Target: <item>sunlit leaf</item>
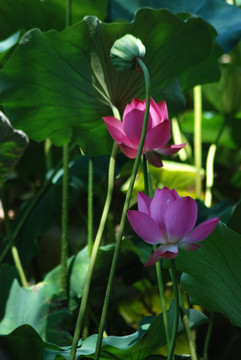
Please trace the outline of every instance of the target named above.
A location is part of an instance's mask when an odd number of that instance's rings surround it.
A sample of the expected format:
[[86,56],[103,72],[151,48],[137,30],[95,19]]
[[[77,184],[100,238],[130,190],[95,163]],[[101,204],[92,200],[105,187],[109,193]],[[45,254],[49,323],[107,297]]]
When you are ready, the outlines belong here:
[[[173,161],[163,161],[163,168],[156,168],[150,165],[149,167],[152,178],[152,182],[153,188],[164,188],[162,187],[175,188],[180,196],[190,196],[196,199],[195,186],[195,177],[196,171],[194,166],[188,164],[180,163]],[[143,172],[139,170],[134,184],[134,188],[132,196],[132,204],[136,202],[136,196],[138,191],[143,192],[145,191]],[[122,186],[122,191],[127,192],[130,182],[129,178]],[[202,168],[201,175],[204,176],[204,171]]]
[[[148,9],[138,11],[134,22],[130,24],[104,24],[94,17],[87,17],[80,23],[60,33],[52,31],[44,33],[38,30],[32,30],[23,37],[19,46],[0,74],[0,86],[2,90],[0,99],[14,126],[23,130],[33,139],[37,141],[50,137],[54,144],[60,145],[74,138],[87,154],[102,154],[110,151],[112,141],[101,118],[105,115],[111,115],[111,107],[116,106],[122,112],[126,104],[134,97],[144,98],[145,94],[143,76],[135,71],[117,72],[111,64],[109,55],[110,49],[116,39],[127,33],[131,33],[142,40],[146,48],[146,54],[144,60],[150,71],[152,87],[152,95],[156,101],[171,99],[171,103],[175,105],[173,91],[166,91],[166,87],[171,85],[178,78],[183,89],[190,87],[197,81],[201,83],[219,79],[217,61],[220,51],[216,51],[215,42],[215,31],[205,22],[199,18],[193,18],[182,20],[165,10],[156,11]],[[204,66],[212,70],[212,80],[209,73],[206,78],[202,72]],[[180,110],[180,90],[175,86],[178,101]],[[174,107],[170,110],[175,111]]]
[[[8,334],[20,326],[26,324],[31,325],[38,333],[44,341],[47,337],[48,339],[49,326],[54,324],[57,329],[59,327],[61,320],[67,316],[68,311],[63,309],[58,309],[58,318],[56,318],[51,301],[57,290],[57,286],[52,284],[44,283],[40,283],[25,289],[19,286],[19,285],[16,279],[12,285],[8,299],[6,304],[5,315],[0,324],[0,334]],[[56,329],[53,328],[50,330],[54,331]]]

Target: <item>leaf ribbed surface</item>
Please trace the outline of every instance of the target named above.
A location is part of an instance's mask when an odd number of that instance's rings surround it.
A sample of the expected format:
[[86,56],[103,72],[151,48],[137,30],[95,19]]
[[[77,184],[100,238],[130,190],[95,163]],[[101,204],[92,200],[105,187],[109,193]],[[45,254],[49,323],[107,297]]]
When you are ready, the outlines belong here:
[[[21,42],[13,56],[0,73],[0,87],[2,91],[0,99],[14,127],[21,129],[27,133],[34,140],[41,141],[49,137],[55,145],[62,145],[74,138],[85,152],[90,155],[103,154],[110,151],[112,145],[112,141],[101,118],[112,114],[111,107],[115,106],[122,112],[126,104],[130,102],[133,97],[145,98],[144,81],[142,74],[135,71],[118,72],[111,66],[109,53],[114,41],[128,32],[141,39],[146,48],[146,53],[144,60],[150,72],[152,88],[151,95],[158,101],[162,100],[165,94],[165,100],[176,98],[174,92],[167,92],[165,88],[178,78],[183,89],[193,86],[193,83],[199,83],[218,79],[219,73],[217,59],[220,53],[216,51],[215,41],[216,33],[206,22],[199,18],[191,18],[183,20],[165,10],[156,10],[145,9],[138,11],[134,22],[130,24],[122,23],[104,24],[95,17],[87,17],[80,23],[60,33],[53,31],[43,33],[38,30],[31,30],[22,38]],[[203,76],[202,67],[212,69],[212,78]]]
[[200,247],[197,251],[190,253],[180,251],[180,255],[176,259],[177,268],[184,272],[181,279],[182,286],[188,293],[193,304],[197,304],[211,311],[219,312],[228,317],[232,324],[241,327],[241,235],[234,232],[225,225],[220,223],[213,233],[207,239],[202,242]]

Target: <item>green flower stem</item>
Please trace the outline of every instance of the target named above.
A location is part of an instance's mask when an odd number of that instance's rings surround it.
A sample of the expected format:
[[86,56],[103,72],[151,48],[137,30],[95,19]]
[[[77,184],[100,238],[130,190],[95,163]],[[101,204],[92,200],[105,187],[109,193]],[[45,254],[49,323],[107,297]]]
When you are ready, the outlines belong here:
[[214,161],[217,147],[218,143],[223,131],[226,124],[227,117],[224,117],[224,119],[221,127],[220,128],[215,141],[214,143],[210,145],[209,150],[207,155],[206,166],[206,185],[205,198],[204,202],[207,207],[210,207],[212,204],[212,189],[214,181]]
[[211,144],[211,145],[209,148],[206,163],[206,186],[204,204],[208,207],[210,207],[212,204],[212,189],[214,181],[214,161],[217,147],[215,144]]
[[198,86],[194,87],[194,157],[196,172],[196,197],[200,199],[201,198],[202,188],[202,178],[201,174],[202,166],[202,133],[201,129],[202,125],[202,93],[201,86]]
[[208,352],[210,341],[211,336],[213,328],[214,322],[214,314],[216,313],[212,312],[210,314],[210,319],[206,336],[204,346],[204,355],[202,360],[208,360]]
[[178,152],[177,154],[180,159],[180,160],[184,162],[188,160],[191,163],[193,163],[192,154],[192,149],[190,144],[185,136],[182,131],[179,119],[179,117],[173,117],[172,120],[171,125],[172,123],[172,129],[173,139],[175,144],[179,144],[186,143],[185,147],[179,151]]
[[88,249],[89,256],[90,256],[92,251],[93,245],[93,159],[91,156],[89,159],[88,184],[88,235],[87,239]]
[[[28,217],[35,206],[46,191],[55,176],[59,170],[62,164],[62,159],[57,165],[55,169],[49,178],[45,183],[43,186],[34,197],[29,205],[18,222],[12,234],[12,240],[14,244],[15,240],[19,234]],[[7,243],[0,256],[0,265],[1,263],[11,247],[11,243]],[[75,146],[75,144],[74,143],[70,150],[71,152]]]
[[[166,338],[168,349],[169,352],[170,350],[171,342],[170,335],[170,331],[168,319],[167,309],[166,300],[163,283],[163,276],[162,267],[159,261],[155,265],[156,269],[157,279],[159,291],[160,298],[162,310],[163,318],[164,325]],[[156,250],[157,246],[153,246],[154,251]]]
[[46,140],[45,138],[44,147],[45,159],[46,163],[46,167],[47,171],[50,171],[52,168],[52,161],[51,148],[52,144],[50,139],[48,137]]
[[8,214],[8,212],[6,208],[5,199],[3,195],[2,198],[2,203],[4,214],[4,221],[6,229],[6,231],[9,241],[14,262],[19,275],[21,281],[24,288],[27,288],[28,286],[27,278],[26,278],[21,262],[18,251],[13,241],[11,228],[9,219]]
[[[70,355],[69,360],[74,360],[76,353],[80,334],[82,330],[84,317],[86,310],[88,299],[91,282],[93,272],[95,264],[97,257],[98,251],[102,237],[108,214],[112,198],[114,184],[115,162],[116,157],[118,149],[118,144],[114,143],[110,159],[108,177],[108,185],[107,194],[102,215],[99,226],[93,246],[89,265],[84,286],[83,293],[80,306],[75,328],[71,351]],[[115,108],[113,111],[114,115],[120,119],[119,111]]]
[[[65,294],[67,294],[68,278],[67,264],[68,256],[68,181],[69,173],[68,166],[69,152],[69,148],[68,144],[63,144],[63,170],[62,197],[62,223],[61,246],[61,288]],[[71,25],[72,17],[71,11],[72,5],[71,0],[66,0],[66,29]]]
[[69,173],[68,169],[69,149],[68,144],[63,145],[63,172],[62,195],[62,225],[61,248],[61,289],[65,292],[63,293],[67,294],[67,281],[68,283],[67,276],[67,271],[68,249],[68,177]]
[[150,197],[153,197],[154,193],[154,189],[153,191],[151,176],[148,165],[145,154],[144,156],[143,154],[142,159],[142,164],[144,180],[145,192],[146,195]]
[[[163,281],[163,277],[162,268],[160,262],[155,263],[156,270],[158,287],[159,288],[160,300],[162,309],[164,325],[168,349],[170,349],[170,332],[168,320],[166,301],[164,290]],[[148,167],[147,161],[145,155],[143,155],[143,172],[144,176],[145,192],[147,196],[152,197],[153,197],[153,190],[151,181],[150,177],[150,173]],[[153,246],[153,247],[154,252],[157,248],[157,246]]]
[[184,304],[182,294],[180,288],[179,289],[179,295],[180,307],[182,318],[182,320],[186,334],[188,342],[190,352],[192,360],[198,360],[196,352],[195,342],[194,341],[190,327],[188,318]]
[[136,158],[134,163],[129,187],[127,192],[126,197],[124,204],[120,223],[119,232],[117,237],[116,244],[113,257],[106,291],[105,298],[103,306],[98,335],[94,360],[98,360],[100,356],[101,347],[104,329],[108,308],[113,281],[117,262],[118,255],[123,234],[126,217],[126,212],[129,206],[130,200],[140,160],[145,138],[147,128],[149,112],[150,102],[150,82],[149,73],[145,65],[142,60],[138,58],[137,61],[139,66],[143,72],[145,78],[146,92],[146,106],[141,137]]
[[173,259],[170,260],[171,270],[172,280],[173,284],[174,296],[174,317],[172,333],[170,348],[167,360],[172,360],[173,358],[175,347],[176,340],[177,336],[178,327],[179,317],[179,297],[178,282],[175,264],[175,260]]

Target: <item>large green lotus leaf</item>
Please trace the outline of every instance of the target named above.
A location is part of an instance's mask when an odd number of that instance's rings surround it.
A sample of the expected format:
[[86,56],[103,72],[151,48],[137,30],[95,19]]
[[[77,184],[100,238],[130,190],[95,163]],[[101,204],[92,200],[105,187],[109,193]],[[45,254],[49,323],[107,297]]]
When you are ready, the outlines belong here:
[[227,4],[227,2],[219,0],[181,0],[183,1],[177,0],[132,0],[131,5],[129,0],[110,0],[110,6],[109,10],[111,19],[115,20],[120,18],[124,18],[130,21],[132,20],[136,11],[140,8],[149,7],[157,9],[164,8],[174,13],[189,13],[197,15],[201,17],[211,24],[215,28],[218,33],[217,41],[223,48],[225,52],[229,52],[237,43],[240,39],[241,35],[241,11],[238,7]]
[[[43,195],[36,204],[29,215],[27,219],[23,225],[22,229],[18,236],[16,240],[21,259],[24,266],[28,265],[30,260],[38,253],[39,249],[39,245],[37,239],[48,231],[53,223],[54,219],[54,191],[53,187],[49,187],[49,188]],[[21,218],[30,202],[26,203],[21,212],[21,216],[18,217]]]
[[241,279],[240,275],[241,271],[241,235],[232,231],[225,225],[220,222],[214,232],[205,240],[201,244],[200,248],[196,251],[192,253],[181,251],[176,260],[177,269],[184,272],[181,279],[182,286],[186,290],[190,297],[192,304],[197,304],[211,311],[219,312],[225,315],[231,322],[235,326],[241,326]]
[[[90,260],[87,247],[84,247],[77,255],[73,257],[68,260],[68,268],[70,279],[70,296],[75,296],[82,297],[83,289],[87,273]],[[105,246],[101,246],[99,250],[96,262],[95,270],[93,275],[93,279],[99,274],[108,276],[108,273],[111,262],[113,251],[113,245],[107,245]],[[55,286],[56,284],[60,290],[60,282],[61,266],[58,266],[52,270],[45,276],[44,281]]]
[[[26,30],[33,28],[38,28],[44,31],[51,29],[62,30],[65,28],[66,16],[66,2],[62,0],[41,1],[37,0],[9,0],[0,2],[0,12],[1,16],[0,27],[0,40],[4,39],[16,31],[21,29]],[[81,0],[81,5],[79,0],[72,0],[72,24],[82,20],[83,17],[89,15],[94,15],[102,19],[106,17],[108,2],[108,0],[92,0],[91,2],[88,0]]]
[[[19,285],[16,279],[12,285],[5,310],[5,315],[0,324],[0,334],[8,334],[18,327],[24,324],[29,324],[37,331],[44,341],[49,336],[49,326],[54,324],[58,328],[62,319],[66,317],[68,314],[67,310],[61,309],[56,310],[51,300],[56,293],[58,287],[54,284],[46,283],[40,283],[25,289],[19,286]],[[57,310],[58,315],[58,319],[55,317]]]
[[0,111],[0,145],[1,143],[0,150],[0,188],[6,180],[8,176],[9,172],[11,172],[14,168],[14,167],[21,157],[27,146],[29,141],[26,135],[21,131],[15,130],[11,125],[7,117]]
[[2,264],[0,268],[0,290],[1,294],[0,301],[0,319],[2,319],[4,315],[4,311],[5,307],[13,281],[18,276],[17,271],[15,266],[7,264]]
[[236,66],[233,64],[226,63],[228,64],[221,64],[221,69],[222,77],[218,83],[210,84],[206,84],[203,88],[204,93],[209,102],[220,112],[224,114],[234,114],[241,110],[240,98],[241,96],[241,78],[240,65]]
[[233,213],[229,223],[229,225],[231,228],[233,230],[241,234],[241,224],[240,220],[241,214],[241,199],[234,207]]
[[[1,335],[0,337],[1,359],[28,360],[42,360],[44,355],[44,349],[53,349],[58,350],[57,346],[50,344],[44,342],[36,331],[29,325],[22,325],[8,335]],[[51,358],[53,360],[56,358]]]
[[[123,360],[129,359],[134,360],[143,360],[155,350],[166,344],[165,332],[163,322],[162,313],[155,318],[147,317],[142,319],[139,324],[138,330],[132,334],[124,336],[109,336],[103,339],[100,360],[116,359]],[[96,345],[97,335],[92,335],[79,344],[80,345],[77,350],[77,355],[80,359],[93,358]],[[187,313],[189,319],[190,327],[194,328],[207,322],[207,318],[204,314],[191,308]],[[70,349],[64,347],[62,353],[55,350],[46,349],[46,355],[45,360],[55,359],[53,354],[61,354],[65,360],[69,359]],[[173,318],[174,308],[172,305],[168,312],[168,317],[171,325],[173,322]],[[182,334],[184,330],[181,319],[180,320],[178,330],[178,335]]]
[[0,86],[2,90],[0,98],[15,127],[24,130],[33,139],[37,141],[50,137],[54,144],[59,145],[69,141],[73,137],[88,155],[102,154],[110,151],[112,142],[101,117],[111,114],[111,109],[114,104],[122,113],[125,106],[134,97],[145,98],[145,93],[143,76],[135,71],[117,72],[111,64],[109,53],[115,40],[127,33],[131,33],[141,39],[145,45],[147,50],[144,60],[150,71],[152,87],[151,93],[157,102],[164,98],[168,101],[169,96],[173,100],[173,93],[167,92],[166,87],[180,77],[182,89],[192,86],[195,72],[195,81],[200,83],[210,81],[210,77],[205,77],[202,72],[198,75],[200,70],[208,64],[212,71],[213,76],[211,80],[217,80],[219,76],[216,49],[214,45],[216,33],[206,22],[199,18],[193,18],[182,20],[165,10],[154,10],[146,9],[138,11],[134,22],[130,24],[104,24],[94,17],[87,17],[80,23],[60,33],[54,31],[43,33],[38,30],[32,30],[23,37],[16,51],[0,74]]

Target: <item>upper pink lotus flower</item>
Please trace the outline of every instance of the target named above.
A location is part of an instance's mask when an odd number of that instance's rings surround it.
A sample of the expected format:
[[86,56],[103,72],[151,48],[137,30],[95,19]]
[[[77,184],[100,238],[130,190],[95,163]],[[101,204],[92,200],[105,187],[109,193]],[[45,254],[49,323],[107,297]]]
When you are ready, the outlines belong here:
[[[148,161],[153,165],[157,167],[163,166],[161,159],[159,154],[170,155],[176,153],[185,146],[185,144],[177,145],[166,145],[170,137],[170,121],[168,118],[168,113],[166,103],[164,100],[158,104],[151,98],[147,131],[142,154],[146,154]],[[136,98],[124,108],[123,122],[111,116],[103,117],[103,118],[110,133],[114,140],[119,144],[120,148],[125,155],[130,158],[134,158],[136,157],[141,135],[146,105],[146,100],[142,101]]]
[[219,218],[208,219],[193,229],[197,219],[197,203],[190,197],[180,197],[174,189],[163,188],[162,190],[157,189],[152,199],[142,193],[138,193],[138,211],[128,210],[127,215],[129,221],[135,232],[146,242],[153,245],[159,245],[157,249],[146,262],[145,267],[155,263],[161,258],[172,259],[178,255],[178,248],[188,251],[194,251],[200,247],[197,243],[207,238],[217,225]]

